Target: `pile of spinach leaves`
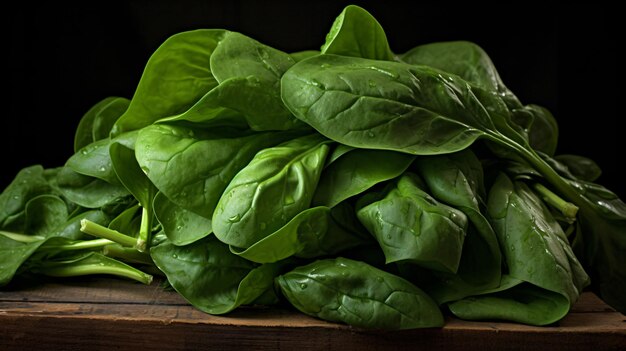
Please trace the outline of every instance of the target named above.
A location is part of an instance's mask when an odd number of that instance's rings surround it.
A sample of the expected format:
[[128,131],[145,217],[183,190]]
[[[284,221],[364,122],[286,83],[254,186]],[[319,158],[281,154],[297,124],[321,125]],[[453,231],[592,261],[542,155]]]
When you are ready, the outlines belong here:
[[392,53],[381,25],[365,9],[349,5],[336,19],[320,51],[285,53],[241,34],[224,30],[195,30],[171,36],[150,58],[132,100],[111,96],[94,105],[79,122],[74,142],[75,153],[63,167],[51,169],[34,166],[22,170],[0,196],[0,285],[7,285],[15,276],[112,274],[150,284],[153,274],[164,275],[171,286],[197,308],[211,314],[224,314],[242,305],[289,303],[305,314],[367,328],[400,329],[443,326],[443,311],[468,320],[501,319],[542,326],[562,319],[587,285],[619,311],[626,312],[626,205],[613,193],[594,182],[601,172],[593,161],[576,155],[555,155],[559,127],[550,112],[539,106],[522,104],[501,80],[491,60],[481,48],[470,42],[446,42],[421,45],[403,54]]

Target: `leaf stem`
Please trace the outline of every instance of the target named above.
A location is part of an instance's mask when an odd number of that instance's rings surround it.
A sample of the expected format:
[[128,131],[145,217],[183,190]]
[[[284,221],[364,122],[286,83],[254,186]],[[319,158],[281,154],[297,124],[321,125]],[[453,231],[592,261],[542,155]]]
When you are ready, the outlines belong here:
[[560,211],[566,218],[574,220],[578,211],[578,207],[570,202],[566,201],[540,183],[534,183],[532,186],[541,196],[543,200],[547,203]]
[[93,264],[77,265],[73,265],[54,267],[43,268],[37,271],[39,273],[55,277],[67,277],[97,274],[109,274],[124,277],[138,281],[144,284],[148,285],[152,282],[153,278],[152,276],[130,266],[120,267],[91,263]]
[[139,234],[135,244],[135,248],[141,252],[147,252],[147,245],[150,239],[150,235],[152,226],[152,214],[150,209],[143,207],[142,210],[142,216]]
[[81,226],[80,230],[85,233],[96,236],[101,238],[108,239],[114,242],[118,243],[123,246],[133,247],[136,243],[136,239],[130,236],[126,235],[114,230],[110,229],[91,221],[87,219],[80,220]]
[[24,243],[30,243],[43,240],[45,239],[45,237],[34,235],[27,235],[19,233],[12,232],[0,230],[0,235],[2,235],[12,240]]
[[93,239],[95,240],[80,241],[75,243],[62,245],[48,245],[44,244],[40,249],[52,249],[64,251],[78,250],[98,248],[108,245],[112,244],[113,241],[106,239]]
[[103,250],[103,254],[109,257],[119,259],[126,262],[143,264],[152,265],[154,264],[149,254],[141,252],[134,248],[123,247],[119,245],[114,244],[105,246]]

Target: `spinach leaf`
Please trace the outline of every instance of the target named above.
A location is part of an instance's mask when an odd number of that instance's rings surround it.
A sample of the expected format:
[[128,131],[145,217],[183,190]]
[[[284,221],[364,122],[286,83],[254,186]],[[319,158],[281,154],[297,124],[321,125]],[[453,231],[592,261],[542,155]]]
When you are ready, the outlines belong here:
[[238,247],[247,248],[280,228],[299,213],[309,207],[329,149],[326,139],[317,134],[313,134],[291,140],[277,146],[260,151],[232,180],[222,195],[213,215],[212,222],[214,233],[222,242]]
[[225,106],[240,112],[245,115],[253,130],[283,130],[302,126],[301,122],[292,116],[282,103],[280,95],[280,78],[295,62],[290,55],[265,45],[239,33],[231,32],[225,34],[211,57],[211,66],[213,74],[220,84],[219,98]]
[[151,208],[152,201],[156,193],[156,189],[141,169],[135,157],[135,150],[113,140],[109,148],[109,152],[113,168],[119,180],[124,186],[139,202],[142,207],[147,208]]
[[579,179],[584,181],[591,182],[595,181],[602,173],[600,167],[592,160],[584,156],[567,154],[553,156],[555,160],[566,166],[572,176]]
[[392,150],[408,153],[425,155],[447,153],[461,150],[471,145],[478,137],[484,137],[521,152],[527,141],[509,125],[510,113],[503,101],[497,96],[472,85],[458,77],[426,66],[415,66],[402,63],[381,61],[330,55],[321,55],[297,63],[282,77],[282,97],[287,107],[298,117],[327,137],[341,143],[356,147]]
[[70,168],[75,172],[83,175],[100,179],[114,185],[120,184],[120,182],[113,166],[109,152],[109,147],[111,142],[109,138],[106,138],[89,144],[81,149],[68,159],[65,166]]
[[530,113],[532,117],[532,121],[528,133],[530,145],[536,150],[551,156],[554,155],[557,147],[559,131],[557,122],[548,109],[537,105],[529,105],[524,107],[524,110]]
[[245,250],[241,250],[231,246],[230,251],[253,262],[264,263],[277,262],[293,255],[308,258],[334,254],[349,248],[363,244],[364,240],[360,235],[344,228],[335,219],[339,214],[332,215],[333,210],[327,207],[315,207],[302,211],[281,228],[255,243]]
[[15,178],[5,189],[0,195],[0,228],[4,228],[13,216],[19,215],[25,208],[27,203],[34,197],[45,194],[53,193],[53,189],[45,175],[43,167],[39,165],[35,165],[23,169],[19,171]]
[[81,119],[75,133],[74,144],[74,152],[77,152],[84,147],[96,141],[107,138],[114,124],[117,120],[127,109],[131,101],[121,97],[107,97],[99,102],[89,109]]
[[423,190],[420,179],[414,174],[406,173],[397,182],[395,186],[387,193],[383,199],[374,202],[358,210],[357,215],[362,224],[373,234],[385,254],[387,263],[407,260],[427,268],[439,271],[456,273],[460,260],[467,227],[467,218],[462,212],[438,202]]
[[[399,56],[401,61],[414,65],[424,65],[436,68],[452,74],[457,75],[467,81],[483,89],[501,94],[507,100],[517,101],[514,95],[503,83],[495,66],[490,58],[487,54],[481,47],[474,43],[466,41],[451,41],[447,42],[439,42],[426,44],[418,46]],[[519,105],[518,101],[513,105]]]
[[313,205],[332,207],[349,198],[365,191],[378,183],[392,179],[402,174],[409,166],[413,160],[413,156],[392,151],[356,149],[343,154],[327,166],[323,171],[312,201]]
[[136,143],[135,156],[142,170],[159,191],[175,204],[206,218],[210,219],[220,197],[235,174],[250,162],[256,152],[266,147],[275,145],[295,135],[289,132],[262,133],[254,134],[224,129],[210,131],[201,129],[173,125],[157,124],[145,128],[140,131]]
[[182,114],[162,119],[158,122],[188,121],[210,126],[229,126],[244,129],[248,127],[254,131],[301,129],[308,127],[295,118],[291,114],[277,98],[279,89],[273,86],[274,82],[269,83],[251,75],[252,76],[230,78],[222,82],[204,96],[193,106]]
[[[488,210],[508,267],[508,273],[511,277],[533,285],[520,291],[518,287],[513,287],[511,292],[506,291],[491,295],[476,296],[455,304],[461,317],[469,319],[484,318],[501,318],[505,316],[514,320],[530,324],[543,325],[555,322],[564,316],[575,301],[584,287],[589,284],[589,278],[576,258],[561,228],[538,197],[522,182],[513,182],[503,173],[498,178],[490,191],[488,203]],[[509,307],[514,308],[505,314],[494,307]],[[487,307],[485,303],[495,300],[496,304],[492,307]],[[451,310],[455,312],[455,305],[451,304]],[[510,301],[504,303],[502,299]]]
[[221,30],[196,30],[176,34],[167,39],[155,52],[149,59],[136,91],[127,110],[115,124],[111,132],[113,136],[126,132],[143,128],[162,118],[181,113],[186,110],[211,89],[218,85],[211,71],[210,58],[218,43],[227,31]]
[[483,170],[480,162],[472,151],[464,150],[453,154],[424,157],[418,158],[415,163],[420,173],[432,194],[436,199],[456,208],[464,213],[470,221],[471,225],[465,238],[459,269],[456,275],[441,273],[436,273],[437,279],[428,286],[427,290],[431,296],[440,303],[455,300],[495,287],[500,283],[501,265],[501,254],[496,235],[491,225],[483,214],[486,201],[486,193],[483,181]]
[[128,191],[120,184],[112,184],[97,178],[87,176],[77,173],[68,167],[63,167],[59,172],[56,179],[56,186],[61,194],[70,201],[86,208],[99,208],[110,203],[116,202],[120,198],[125,197],[129,195]]
[[442,315],[434,301],[418,288],[401,278],[373,267],[365,263],[343,258],[336,258],[317,261],[306,266],[299,267],[277,278],[277,282],[283,294],[292,305],[302,312],[325,320],[342,322],[359,327],[386,329],[402,329],[435,327],[442,326],[444,322]]
[[321,54],[333,54],[347,56],[360,57],[379,60],[393,60],[394,56],[387,41],[386,35],[382,27],[374,17],[364,9],[358,6],[352,5],[348,5],[336,19],[326,37],[326,41],[321,48]]
[[499,292],[463,299],[449,304],[450,311],[459,318],[471,320],[486,320],[499,319],[534,325],[547,325],[559,320],[569,312],[569,302],[565,296],[548,290],[540,289],[530,284],[525,283],[517,286],[505,289]]
[[274,277],[279,274],[280,264],[268,264],[259,266],[233,254],[228,250],[228,246],[220,242],[213,237],[208,237],[185,246],[177,246],[167,241],[151,248],[150,254],[158,268],[165,273],[170,284],[188,301],[198,309],[211,314],[223,314],[229,312],[239,306],[253,302],[267,290],[272,289]]
[[159,193],[155,196],[153,205],[155,214],[161,225],[165,234],[170,242],[175,245],[180,246],[190,244],[207,236],[212,233],[212,224],[211,220],[184,209],[170,201],[163,193]]

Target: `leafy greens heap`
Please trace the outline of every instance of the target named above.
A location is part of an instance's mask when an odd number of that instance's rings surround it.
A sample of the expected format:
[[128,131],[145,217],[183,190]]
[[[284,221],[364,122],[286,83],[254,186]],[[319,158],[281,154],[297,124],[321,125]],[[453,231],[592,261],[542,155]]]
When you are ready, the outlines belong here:
[[350,5],[337,18],[320,50],[287,54],[238,33],[221,30],[196,30],[171,36],[150,58],[132,100],[112,96],[98,103],[82,117],[74,141],[75,153],[62,168],[46,169],[36,165],[22,170],[0,196],[0,285],[6,285],[17,275],[40,274],[57,277],[108,273],[150,284],[151,272],[164,275],[173,288],[201,311],[223,315],[241,305],[288,302],[305,314],[367,328],[400,329],[443,326],[442,307],[464,320],[501,319],[542,326],[562,319],[590,281],[602,298],[622,312],[626,311],[626,207],[614,193],[593,182],[601,172],[592,160],[572,155],[554,155],[559,131],[554,117],[543,107],[522,104],[504,85],[486,52],[470,42],[447,42],[422,45],[398,56],[390,50],[383,28],[366,10]]

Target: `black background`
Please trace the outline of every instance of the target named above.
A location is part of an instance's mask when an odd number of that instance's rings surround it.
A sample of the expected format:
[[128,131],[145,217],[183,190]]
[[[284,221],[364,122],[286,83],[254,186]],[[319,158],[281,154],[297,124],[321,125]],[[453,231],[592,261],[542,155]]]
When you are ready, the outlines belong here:
[[131,98],[150,54],[169,36],[182,31],[201,28],[222,28],[241,32],[278,49],[289,51],[319,48],[334,19],[348,3],[362,5],[375,16],[385,29],[393,51],[401,53],[417,45],[434,41],[469,40],[478,43],[489,53],[505,83],[525,103],[536,103],[548,107],[559,121],[561,134],[558,153],[574,153],[592,157],[605,172],[598,181],[625,198],[626,190],[620,171],[626,149],[617,108],[621,96],[617,55],[617,9],[599,5],[568,5],[555,8],[544,3],[524,3],[492,5],[469,2],[459,4],[443,1],[231,1],[101,1],[74,3],[53,2],[42,4],[23,2],[12,13],[5,12],[9,23],[8,64],[3,76],[8,97],[0,122],[0,145],[4,158],[0,175],[0,189],[7,185],[19,169],[32,164],[42,164],[46,167],[61,166],[72,153],[74,131],[82,114],[102,98],[113,95]]

